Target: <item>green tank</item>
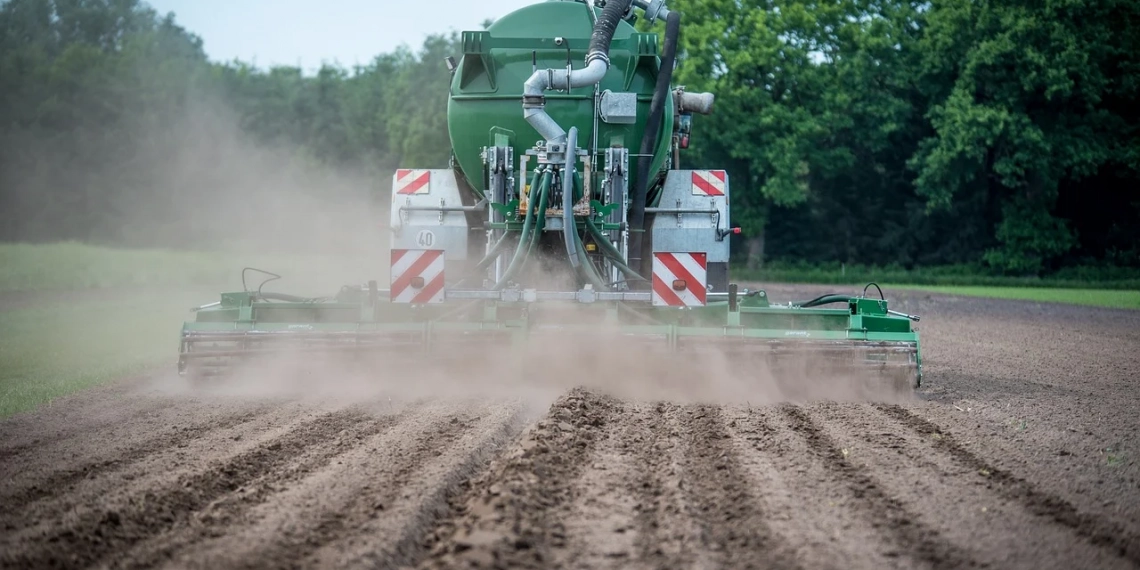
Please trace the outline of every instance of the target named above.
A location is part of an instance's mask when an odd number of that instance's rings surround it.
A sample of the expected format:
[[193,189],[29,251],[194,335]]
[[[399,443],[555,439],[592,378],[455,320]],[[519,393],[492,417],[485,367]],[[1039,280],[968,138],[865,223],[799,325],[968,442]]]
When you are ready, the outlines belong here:
[[[481,197],[485,188],[482,148],[495,145],[495,133],[506,137],[517,158],[542,139],[522,114],[523,84],[536,70],[581,68],[586,58],[594,25],[603,10],[579,1],[553,0],[521,8],[498,19],[488,30],[462,33],[463,52],[451,81],[447,120],[454,157],[473,190]],[[618,22],[609,50],[610,67],[596,90],[638,94],[635,124],[611,124],[595,120],[597,105],[594,85],[546,94],[546,111],[565,128],[578,127],[580,145],[597,154],[599,148],[618,146],[637,152],[644,134],[660,66],[658,34],[639,32],[625,20]],[[674,105],[671,91],[666,98],[650,172],[658,173],[667,167],[674,126]],[[633,175],[631,185],[638,182]]]

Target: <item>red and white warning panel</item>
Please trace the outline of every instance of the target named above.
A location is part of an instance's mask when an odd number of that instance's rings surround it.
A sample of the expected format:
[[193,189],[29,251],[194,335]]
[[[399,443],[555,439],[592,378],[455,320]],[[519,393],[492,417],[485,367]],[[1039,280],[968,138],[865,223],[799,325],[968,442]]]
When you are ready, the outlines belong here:
[[444,289],[444,250],[430,250],[392,249],[390,271],[391,276],[390,299],[392,303],[420,304],[443,303],[445,298]]
[[424,170],[399,169],[394,176],[394,184],[393,195],[425,195],[430,193],[431,170]]
[[702,196],[725,196],[727,178],[727,172],[723,170],[692,171],[692,191],[693,195]]
[[707,297],[707,253],[680,253],[654,252],[652,275],[652,305],[657,306],[684,307],[705,306]]

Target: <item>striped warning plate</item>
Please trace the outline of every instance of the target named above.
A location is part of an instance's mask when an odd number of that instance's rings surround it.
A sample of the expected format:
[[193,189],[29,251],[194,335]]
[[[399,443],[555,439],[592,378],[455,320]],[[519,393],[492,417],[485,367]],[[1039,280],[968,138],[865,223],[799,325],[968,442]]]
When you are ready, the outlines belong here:
[[692,191],[693,195],[704,196],[724,196],[726,188],[727,174],[725,170],[714,170],[710,171],[692,171]]
[[430,194],[430,186],[431,172],[428,170],[399,169],[394,176],[394,193],[399,195]]
[[426,304],[444,302],[444,250],[424,250],[392,249],[390,272],[391,276],[390,299],[392,303]]
[[677,253],[655,252],[653,260],[652,287],[652,302],[654,306],[670,306],[674,307],[701,306],[706,305],[707,287],[707,253]]

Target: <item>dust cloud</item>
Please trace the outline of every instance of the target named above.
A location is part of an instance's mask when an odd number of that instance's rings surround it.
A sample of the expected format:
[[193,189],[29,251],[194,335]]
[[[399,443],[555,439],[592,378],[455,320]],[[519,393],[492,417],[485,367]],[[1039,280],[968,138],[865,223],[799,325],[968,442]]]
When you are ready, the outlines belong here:
[[[290,144],[256,141],[241,128],[239,118],[222,103],[206,101],[191,105],[188,115],[179,118],[183,138],[167,152],[159,174],[166,187],[160,194],[173,197],[177,206],[165,213],[176,221],[158,230],[162,241],[178,247],[182,235],[188,244],[203,243],[252,259],[272,259],[264,269],[283,275],[284,280],[273,284],[278,287],[298,286],[324,289],[386,277],[387,221],[387,193],[390,173],[381,163],[334,167],[320,162]],[[151,206],[143,202],[131,217],[148,218]],[[330,261],[314,268],[304,261],[316,256]],[[143,236],[123,235],[127,242],[137,242],[148,237]]]
[[417,349],[371,350],[353,356],[282,352],[235,364],[216,377],[184,378],[173,384],[186,394],[242,398],[384,403],[393,406],[424,399],[465,400],[520,400],[535,408],[545,408],[570,389],[583,388],[631,401],[726,405],[768,405],[784,402],[904,402],[914,398],[911,388],[889,377],[855,366],[822,367],[822,358],[808,354],[783,358],[775,364],[763,355],[736,352],[710,345],[670,352],[664,339],[640,339],[620,335],[602,326],[592,334],[567,334],[554,329],[535,328],[526,344],[515,347],[507,337],[498,343],[455,340],[439,342],[431,354],[419,353]]
[[[532,328],[525,343],[515,346],[510,335],[476,334],[437,337],[429,355],[418,346],[387,348],[381,345],[350,354],[282,351],[233,365],[220,376],[182,382],[187,393],[222,395],[233,397],[366,401],[396,404],[421,399],[521,399],[529,405],[544,408],[571,389],[584,388],[631,401],[739,405],[766,405],[783,402],[833,401],[852,402],[900,402],[914,398],[909,385],[852,362],[827,360],[813,352],[794,352],[773,360],[765,340],[748,343],[687,341],[681,349],[670,350],[664,337],[626,335],[605,320],[602,307],[569,303],[541,303],[531,310]],[[544,290],[573,290],[576,280],[558,240],[553,238],[539,255],[522,267],[519,279],[528,286]],[[638,318],[627,312],[620,318],[634,324]],[[572,333],[565,327],[582,326]],[[459,309],[453,316],[465,317]]]
[[[304,294],[332,294],[342,285],[386,277],[388,187],[395,160],[385,155],[354,163],[334,165],[321,157],[336,155],[337,149],[322,147],[320,133],[313,133],[306,149],[288,141],[285,133],[274,139],[252,135],[251,123],[265,118],[240,114],[221,95],[205,91],[189,91],[175,113],[143,113],[121,117],[99,131],[78,131],[67,137],[28,129],[11,128],[1,135],[3,147],[14,152],[1,160],[0,238],[11,241],[48,242],[70,240],[113,247],[203,252],[233,259],[235,277],[244,265],[260,265],[285,277],[277,286],[305,288]],[[314,268],[312,257],[326,260]],[[285,125],[289,128],[304,129],[304,125]]]
[[[119,243],[191,249],[222,248],[248,260],[273,259],[262,268],[285,276],[266,289],[301,294],[333,294],[338,286],[387,277],[387,229],[390,171],[380,156],[376,164],[334,168],[314,161],[295,147],[255,140],[243,130],[240,117],[217,99],[202,97],[191,102],[182,116],[166,117],[160,125],[140,126],[134,139],[140,157],[129,177],[145,182],[146,191],[116,196],[119,219],[112,237]],[[811,359],[773,371],[763,359],[740,356],[714,346],[678,352],[668,352],[664,339],[636,340],[595,325],[587,335],[562,335],[557,325],[592,319],[573,306],[562,309],[538,309],[542,323],[525,347],[512,348],[509,341],[476,345],[441,343],[431,356],[417,357],[404,351],[366,355],[358,360],[285,352],[236,367],[225,377],[178,382],[162,375],[155,379],[161,390],[236,398],[341,399],[381,402],[431,398],[518,398],[543,406],[572,388],[582,387],[633,400],[760,405],[780,401],[814,399],[851,400],[895,398],[898,394],[851,374],[825,376],[810,370]],[[566,289],[573,285],[559,236],[550,233],[540,255],[519,274],[526,284],[547,289]],[[317,268],[305,262],[314,256],[330,261]]]

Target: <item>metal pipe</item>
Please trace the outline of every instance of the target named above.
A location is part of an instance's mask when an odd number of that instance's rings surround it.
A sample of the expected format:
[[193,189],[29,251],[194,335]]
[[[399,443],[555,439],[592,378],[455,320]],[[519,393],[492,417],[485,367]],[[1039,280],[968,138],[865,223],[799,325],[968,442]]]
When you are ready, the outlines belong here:
[[693,209],[671,208],[660,208],[650,207],[643,210],[647,213],[674,214],[720,214],[719,210],[715,209]]
[[401,206],[399,211],[419,211],[442,212],[446,213],[451,212],[475,212],[484,209],[487,203],[485,199],[472,206]]
[[617,26],[631,6],[632,0],[611,0],[607,4],[594,26],[585,67],[577,70],[555,69],[538,70],[524,83],[523,96],[524,117],[547,142],[562,142],[568,133],[545,111],[545,91],[553,89],[564,89],[568,91],[574,88],[597,84],[602,80],[609,68],[608,50]]
[[640,8],[644,11],[649,24],[653,24],[656,19],[667,19],[671,12],[665,7],[665,0],[634,0],[633,5]]

